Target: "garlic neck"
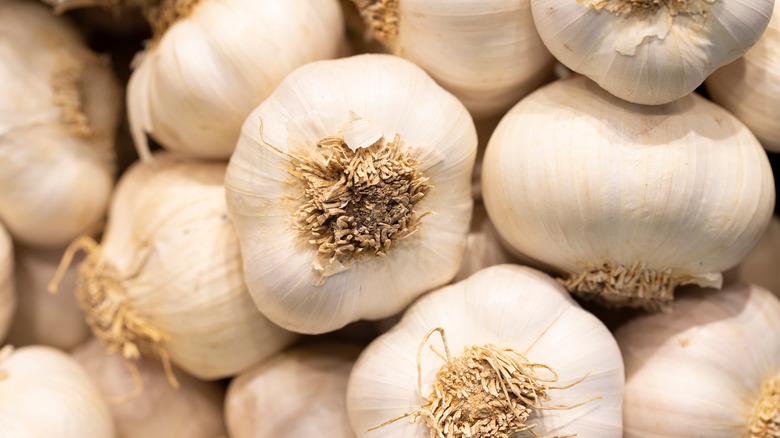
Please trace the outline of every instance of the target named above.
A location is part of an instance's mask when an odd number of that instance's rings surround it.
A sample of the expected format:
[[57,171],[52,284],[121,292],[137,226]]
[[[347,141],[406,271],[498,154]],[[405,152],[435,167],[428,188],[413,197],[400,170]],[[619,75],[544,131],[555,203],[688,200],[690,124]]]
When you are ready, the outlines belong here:
[[588,0],[589,5],[598,10],[604,9],[617,15],[641,17],[651,16],[663,11],[672,16],[681,15],[706,15],[710,8],[710,4],[716,0]]
[[765,383],[760,395],[750,423],[749,431],[750,433],[749,438],[780,438],[780,374],[770,381]]
[[399,23],[398,4],[401,0],[353,0],[357,7],[367,27],[374,38],[387,47],[392,48],[397,40]]

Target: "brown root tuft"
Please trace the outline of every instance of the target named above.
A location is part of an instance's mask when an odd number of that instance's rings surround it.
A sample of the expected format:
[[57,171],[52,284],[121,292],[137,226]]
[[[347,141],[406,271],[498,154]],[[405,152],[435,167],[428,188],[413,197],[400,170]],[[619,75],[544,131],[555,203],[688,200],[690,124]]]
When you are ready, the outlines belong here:
[[749,431],[750,433],[749,438],[780,438],[780,375],[765,383],[760,395],[750,423]]
[[394,46],[398,36],[399,17],[398,10],[398,2],[401,0],[353,0],[357,7],[365,23],[366,27],[375,39],[390,49]]
[[615,14],[625,16],[633,16],[642,18],[653,15],[664,9],[670,16],[685,15],[691,16],[694,15],[705,16],[709,10],[710,6],[715,0],[588,0],[588,4],[597,10],[603,9]]
[[98,61],[85,57],[88,55],[78,55],[71,53],[58,57],[56,66],[50,77],[50,84],[52,88],[52,102],[59,110],[59,121],[65,126],[68,131],[77,136],[86,137],[92,136],[94,133],[84,109],[85,105],[82,88],[85,63]]

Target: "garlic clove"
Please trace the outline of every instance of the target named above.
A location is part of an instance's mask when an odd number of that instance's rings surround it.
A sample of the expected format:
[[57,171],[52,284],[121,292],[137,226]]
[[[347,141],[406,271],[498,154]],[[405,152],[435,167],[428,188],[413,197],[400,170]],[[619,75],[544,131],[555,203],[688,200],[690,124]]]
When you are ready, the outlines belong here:
[[0,343],[2,343],[12,324],[17,306],[17,298],[15,286],[14,269],[13,249],[11,237],[0,222]]

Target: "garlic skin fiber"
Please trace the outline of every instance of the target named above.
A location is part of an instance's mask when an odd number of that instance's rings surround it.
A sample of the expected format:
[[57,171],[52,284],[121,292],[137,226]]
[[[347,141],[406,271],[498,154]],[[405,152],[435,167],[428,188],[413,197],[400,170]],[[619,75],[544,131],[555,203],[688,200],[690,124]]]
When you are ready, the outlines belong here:
[[2,344],[9,329],[12,323],[17,305],[17,301],[14,277],[14,265],[12,239],[0,222],[0,344]]
[[772,13],[774,0],[676,0],[672,2],[652,0],[531,0],[534,22],[545,45],[558,60],[571,69],[588,77],[615,96],[631,102],[651,105],[664,104],[687,95],[703,82],[715,69],[736,59],[754,45],[766,28]]
[[[512,418],[506,410],[507,394],[487,381],[497,370],[482,368],[482,381],[475,380],[473,374],[452,372],[454,383],[447,385],[440,377],[446,357],[473,358],[477,373],[485,361],[462,353],[467,346],[484,347],[493,364],[502,363],[501,355],[516,357],[506,350],[511,349],[525,357],[515,359],[529,375],[535,373],[548,379],[543,385],[548,387],[536,400],[540,408],[520,399],[508,388],[515,409],[528,408],[531,414],[523,423],[539,436],[569,436],[574,433],[579,438],[620,438],[622,434],[623,365],[616,342],[605,326],[591,314],[581,309],[551,277],[530,268],[513,265],[500,265],[487,268],[460,282],[427,294],[410,307],[396,326],[373,341],[361,354],[351,372],[347,395],[347,408],[355,433],[366,438],[415,438],[472,436],[478,438],[513,436],[519,429],[511,428],[499,430],[494,427]],[[445,399],[433,406],[445,411],[438,423],[452,425],[460,421],[471,428],[471,434],[453,430],[428,429],[426,413],[417,418],[402,418],[403,414],[417,411],[425,403],[435,402],[437,394],[450,394],[459,393],[454,399]],[[506,373],[499,384],[511,380],[522,387],[521,394],[532,397],[526,392],[531,385],[543,383],[533,378],[522,379],[514,373]],[[446,344],[442,344],[441,332],[432,334],[423,346],[424,336],[441,327],[446,337]],[[458,374],[469,386],[458,386]],[[439,392],[432,392],[435,383]]]
[[104,217],[113,182],[114,164],[114,138],[120,104],[119,87],[107,61],[88,50],[81,37],[62,17],[56,16],[47,8],[35,2],[5,0],[0,5],[0,125],[0,211],[0,219],[15,239],[26,244],[47,247],[63,246]]
[[735,437],[758,438],[772,438],[777,436],[780,422],[780,300],[764,289],[755,285],[737,284],[719,291],[709,290],[694,291],[677,299],[673,313],[641,316],[617,330],[616,336],[624,358],[626,370],[626,387],[624,405],[625,437],[689,438],[694,437],[731,438]]
[[[175,11],[161,17],[177,16],[177,20],[164,30],[135,61],[127,92],[128,112],[131,132],[140,156],[149,159],[148,133],[166,149],[200,157],[228,159],[234,149],[243,121],[250,112],[269,95],[287,74],[300,65],[316,60],[336,57],[343,34],[343,17],[337,0],[179,0],[170,2]],[[163,26],[152,21],[153,28]],[[179,17],[180,10],[188,11]]]
[[374,54],[308,64],[292,73],[247,119],[226,175],[227,205],[240,239],[246,282],[258,308],[271,320],[288,330],[311,334],[329,332],[359,319],[379,319],[398,313],[419,294],[450,281],[460,266],[472,211],[470,180],[477,142],[474,125],[464,106],[413,64],[395,56]]
[[569,291],[610,305],[665,309],[671,307],[674,287],[685,283],[720,288],[723,272],[741,262],[761,236],[773,213],[775,196],[772,172],[765,151],[746,127],[726,111],[694,93],[664,106],[648,106],[628,103],[613,96],[579,74],[544,87],[525,98],[505,116],[490,139],[484,159],[483,184],[484,201],[493,224],[512,247],[564,274]]

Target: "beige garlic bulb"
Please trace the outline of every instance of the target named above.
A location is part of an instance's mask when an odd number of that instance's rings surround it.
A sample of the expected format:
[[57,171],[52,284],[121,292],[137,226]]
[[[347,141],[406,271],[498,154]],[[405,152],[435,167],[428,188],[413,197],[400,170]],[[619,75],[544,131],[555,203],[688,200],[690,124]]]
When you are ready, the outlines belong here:
[[724,273],[724,284],[740,282],[758,285],[772,292],[780,297],[780,218],[774,215],[761,238],[742,263]]
[[569,68],[588,77],[612,94],[630,102],[655,105],[667,103],[687,95],[702,83],[715,69],[736,59],[747,51],[759,38],[767,26],[775,0],[531,0],[534,21],[545,45],[556,58]]
[[705,82],[706,88],[713,100],[731,112],[747,125],[766,149],[775,152],[780,152],[780,2],[775,1],[774,12],[766,30],[757,43],[744,55],[735,61],[718,69]]
[[551,84],[526,97],[505,116],[490,139],[483,165],[483,193],[488,212],[499,233],[517,250],[552,267],[566,276],[565,284],[571,292],[612,304],[665,310],[671,305],[674,287],[682,284],[721,287],[722,272],[738,264],[758,241],[771,217],[775,199],[773,176],[765,151],[746,127],[725,110],[695,94],[661,106],[637,105],[616,98],[580,75]]
[[431,0],[353,0],[360,10],[372,34],[395,54],[411,61],[425,69],[434,79],[463,102],[476,119],[498,115],[547,80],[552,71],[553,57],[544,46],[533,23],[530,0],[453,0],[449,1]]
[[508,437],[529,429],[537,436],[576,436],[580,438],[620,438],[622,434],[623,365],[615,339],[598,319],[578,306],[560,285],[544,273],[516,265],[500,265],[487,268],[460,282],[427,294],[411,306],[397,325],[374,341],[361,353],[350,375],[347,396],[347,408],[355,433],[365,438]]
[[113,143],[120,105],[119,87],[111,71],[109,62],[89,50],[78,33],[62,18],[37,2],[6,0],[0,3],[0,169],[0,218],[17,241],[32,245],[52,247],[62,246],[104,218],[113,181],[114,163]]
[[154,163],[137,163],[124,174],[117,187],[110,207],[107,228],[99,245],[89,240],[80,240],[71,249],[85,248],[87,256],[79,266],[79,282],[76,293],[93,333],[107,344],[109,352],[120,352],[128,359],[136,358],[141,354],[171,362],[196,377],[203,379],[217,379],[237,374],[291,343],[297,336],[275,326],[256,310],[244,284],[238,239],[226,209],[223,183],[225,163],[181,160],[167,153],[153,155]]
[[315,334],[334,330],[359,319],[379,319],[399,312],[421,293],[450,281],[460,265],[472,210],[470,180],[477,142],[474,125],[465,107],[415,65],[396,56],[371,54],[309,64],[293,72],[247,119],[226,175],[227,202],[240,239],[247,284],[258,308],[274,322],[292,331]]
[[738,284],[719,291],[699,290],[681,296],[676,303],[674,313],[646,315],[631,321],[617,331],[616,336],[625,360],[626,378],[624,409],[625,438],[681,438],[698,437],[721,438],[774,438],[780,435],[780,299],[756,285]]
[[330,438],[355,438],[346,412],[346,393],[349,374],[360,351],[359,346],[343,343],[324,342],[301,346],[280,353],[241,374],[232,380],[228,389],[224,409],[230,438],[294,438],[307,437]]
[[128,114],[134,140],[142,158],[149,158],[147,133],[165,148],[201,157],[228,159],[235,147],[242,123],[249,113],[268,96],[287,74],[300,65],[316,60],[336,57],[343,37],[343,17],[337,0],[176,0],[147,3],[154,5],[148,12],[156,36],[144,52],[137,57],[127,90]]
[[72,351],[73,357],[88,373],[108,402],[116,430],[116,438],[214,438],[225,433],[222,409],[224,390],[219,383],[200,381],[177,370],[176,374],[179,385],[177,389],[170,385],[164,372],[156,361],[146,358],[131,361],[139,380],[135,380],[121,354],[108,354],[100,341],[94,338]]
[[14,269],[13,249],[11,237],[0,222],[0,344],[4,341],[14,318],[17,305],[17,298],[15,286]]
[[40,346],[29,346],[16,349],[9,344],[0,350],[0,432],[4,438],[31,437],[82,438],[115,438],[115,432],[109,409],[97,388],[83,368],[70,356],[52,347]]

